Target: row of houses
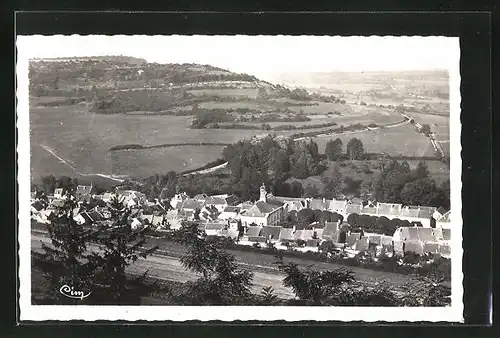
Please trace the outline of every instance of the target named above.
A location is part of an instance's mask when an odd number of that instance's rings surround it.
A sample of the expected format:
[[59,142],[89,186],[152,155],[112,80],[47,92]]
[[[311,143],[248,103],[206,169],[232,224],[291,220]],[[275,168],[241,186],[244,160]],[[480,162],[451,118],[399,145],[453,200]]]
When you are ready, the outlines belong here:
[[451,229],[438,229],[418,227],[401,227],[391,236],[369,233],[362,233],[352,232],[348,224],[339,222],[326,222],[325,225],[318,224],[312,229],[306,229],[284,228],[280,226],[250,226],[244,229],[244,233],[241,237],[238,228],[233,225],[228,226],[221,223],[209,223],[201,226],[207,235],[229,237],[239,240],[240,244],[252,245],[256,243],[266,244],[271,243],[277,246],[298,246],[300,242],[306,248],[314,250],[326,241],[332,243],[338,247],[358,252],[368,251],[370,247],[383,248],[388,252],[403,254],[410,251],[421,255],[425,253],[433,253],[448,257],[451,253],[450,247]]
[[[244,227],[253,224],[264,226],[278,225],[291,211],[299,211],[306,208],[316,210],[336,212],[346,218],[351,214],[355,214],[406,220],[412,223],[421,223],[423,227],[431,227],[435,221],[435,227],[444,228],[450,228],[450,212],[440,208],[421,206],[404,206],[400,204],[365,202],[359,199],[345,200],[334,200],[279,197],[267,193],[264,184],[260,190],[260,199],[253,203],[247,202],[238,204],[236,199],[229,203],[223,200],[215,202],[209,199],[198,198],[183,200],[176,198],[171,203],[176,209],[192,211],[209,207],[204,213],[214,214],[215,209],[219,212],[218,219],[225,221],[229,219],[240,219]],[[210,211],[210,207],[216,208]]]
[[[403,206],[399,204],[368,202],[357,199],[334,200],[279,197],[268,193],[262,184],[259,199],[254,202],[240,202],[235,195],[213,195],[199,194],[191,198],[186,193],[178,193],[165,204],[158,200],[148,201],[145,195],[137,191],[117,188],[112,192],[108,192],[98,195],[91,195],[92,186],[78,186],[75,195],[78,200],[78,209],[74,211],[74,219],[81,224],[105,224],[110,221],[111,215],[107,207],[115,198],[131,209],[130,219],[133,227],[152,226],[158,229],[179,229],[184,221],[197,221],[207,234],[212,235],[239,238],[244,242],[292,242],[300,239],[314,246],[326,240],[347,245],[349,247],[364,247],[366,243],[377,242],[387,245],[390,237],[393,243],[409,243],[411,249],[416,246],[412,243],[418,243],[416,251],[425,251],[424,246],[429,243],[445,246],[449,239],[451,212],[439,208],[416,206]],[[350,233],[350,226],[346,223],[328,222],[324,225],[314,224],[311,229],[282,228],[280,224],[292,210],[297,212],[306,208],[317,210],[326,210],[341,214],[346,219],[351,214],[367,215],[380,217],[384,216],[390,219],[398,218],[412,222],[420,222],[423,227],[413,228],[399,228],[393,236],[354,234]],[[49,196],[48,205],[41,201],[35,201],[32,205],[32,216],[37,222],[46,223],[48,215],[62,205],[66,196],[61,189],[56,189],[53,196]],[[88,209],[86,205],[90,198],[103,203]],[[431,228],[431,219],[436,221],[436,226]],[[403,252],[409,248],[402,245]],[[393,246],[399,249],[401,245],[397,244]]]
[[[78,224],[97,225],[112,225],[110,205],[115,199],[130,209],[130,214],[129,219],[133,228],[152,226],[158,228],[166,227],[166,219],[165,215],[168,207],[164,205],[158,200],[151,202],[147,200],[145,195],[137,191],[117,188],[112,192],[106,192],[102,194],[92,194],[92,186],[87,186],[79,185],[75,190],[74,197],[76,207],[72,210],[73,214],[73,218]],[[50,223],[49,217],[63,206],[69,196],[62,188],[57,188],[52,195],[36,198],[36,193],[32,193],[31,214],[31,218],[38,223]],[[90,203],[92,199],[95,203]]]

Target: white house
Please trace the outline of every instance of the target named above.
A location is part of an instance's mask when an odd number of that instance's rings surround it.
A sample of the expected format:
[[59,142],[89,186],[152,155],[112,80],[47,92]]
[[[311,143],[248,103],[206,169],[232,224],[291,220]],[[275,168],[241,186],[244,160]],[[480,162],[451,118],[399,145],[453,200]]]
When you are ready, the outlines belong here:
[[335,212],[340,214],[344,214],[346,210],[347,202],[347,200],[339,200],[333,199],[332,201],[331,199],[329,206],[328,205],[328,210],[331,212]]
[[216,220],[219,214],[219,212],[216,207],[212,206],[208,206],[206,205],[201,208],[199,215],[200,220],[210,222],[212,222]]
[[170,201],[170,204],[174,209],[177,208],[177,205],[183,202],[188,199],[189,199],[189,196],[184,192],[174,195]]
[[232,206],[228,206],[218,215],[218,219],[223,220],[231,220],[231,219],[235,220],[239,218],[239,213],[240,209],[241,208]]
[[101,200],[107,203],[109,203],[117,196],[113,193],[109,192],[106,192],[102,195]]
[[54,198],[58,199],[62,199],[64,196],[63,188],[56,188],[54,191]]
[[447,212],[438,219],[436,221],[436,228],[445,229],[451,229],[451,210],[450,210]]
[[255,202],[253,206],[248,209],[241,212],[240,214],[240,218],[242,225],[246,227],[254,223],[260,226],[269,226],[278,225],[285,217],[284,203],[273,199],[267,199],[267,193],[264,185],[262,185],[260,189],[260,197],[259,201]]
[[181,228],[183,220],[181,216],[179,214],[179,210],[170,210],[166,212],[165,219],[168,224],[169,224],[170,228],[171,229],[176,230]]
[[146,200],[147,200],[146,195],[140,192],[132,190],[126,190],[122,191],[118,191],[117,196],[118,194],[118,198],[121,202],[129,207],[131,207],[145,204]]

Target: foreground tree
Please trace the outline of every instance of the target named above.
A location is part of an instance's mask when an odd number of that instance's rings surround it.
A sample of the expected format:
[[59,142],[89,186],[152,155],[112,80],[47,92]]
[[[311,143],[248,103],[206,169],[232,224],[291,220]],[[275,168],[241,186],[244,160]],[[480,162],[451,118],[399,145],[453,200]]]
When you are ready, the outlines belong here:
[[65,286],[69,287],[87,294],[91,292],[93,288],[93,276],[95,267],[88,259],[87,242],[94,238],[96,234],[92,229],[85,228],[74,220],[74,212],[78,206],[74,196],[69,193],[62,207],[57,208],[55,212],[49,218],[50,222],[47,226],[50,239],[52,245],[41,244],[42,252],[33,252],[33,258],[34,266],[42,270],[48,282],[50,290],[46,300],[58,304],[82,304],[82,300],[77,300],[66,297],[60,293],[60,289]]
[[313,270],[311,265],[305,269],[301,269],[296,263],[291,262],[285,263],[282,257],[278,256],[277,264],[280,271],[284,273],[283,285],[287,287],[291,287],[298,299],[297,303],[304,305],[328,305],[334,303],[334,301],[343,291],[343,286],[351,284],[355,282],[352,272],[342,268],[331,271],[321,271]]
[[181,259],[183,266],[190,270],[201,274],[202,276],[197,280],[193,282],[187,282],[181,293],[180,291],[174,296],[184,304],[230,305],[243,304],[253,299],[250,289],[253,273],[247,270],[239,269],[236,264],[235,257],[220,248],[217,242],[211,242],[207,241],[205,232],[198,229],[198,225],[194,223],[185,223],[174,235],[174,240],[178,243],[182,244],[187,247],[187,251]]
[[[96,242],[103,245],[102,252],[94,253],[91,259],[93,263],[97,267],[95,279],[103,290],[100,294],[99,301],[112,304],[135,303],[140,302],[140,294],[139,290],[131,290],[132,286],[127,277],[126,268],[133,263],[137,261],[140,257],[145,258],[154,253],[158,247],[144,248],[146,243],[145,236],[146,228],[133,229],[131,224],[130,209],[123,206],[124,205],[115,198],[109,207],[112,215],[112,226],[102,226],[96,239]],[[136,279],[136,284],[140,281]]]

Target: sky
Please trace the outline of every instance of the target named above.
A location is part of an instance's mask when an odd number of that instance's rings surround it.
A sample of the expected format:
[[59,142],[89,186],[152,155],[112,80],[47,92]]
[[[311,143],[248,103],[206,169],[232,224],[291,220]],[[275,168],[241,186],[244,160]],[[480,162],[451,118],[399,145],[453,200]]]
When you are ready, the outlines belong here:
[[17,46],[20,57],[35,58],[112,55],[120,55],[144,58],[149,62],[168,63],[191,63],[208,64],[240,73],[248,73],[265,79],[271,74],[289,72],[372,71],[454,69],[459,56],[459,47],[458,38],[442,37],[355,37],[317,36],[146,36],[80,36],[76,35],[66,36],[59,35],[51,36],[18,36]]

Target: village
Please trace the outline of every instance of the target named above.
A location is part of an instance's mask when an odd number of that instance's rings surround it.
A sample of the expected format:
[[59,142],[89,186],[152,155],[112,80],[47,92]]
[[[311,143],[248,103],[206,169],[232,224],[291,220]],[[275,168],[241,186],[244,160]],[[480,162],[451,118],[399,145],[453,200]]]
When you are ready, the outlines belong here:
[[[148,200],[143,193],[118,187],[102,194],[93,194],[92,186],[78,185],[71,198],[76,198],[78,207],[73,210],[73,219],[82,226],[112,225],[111,214],[108,206],[114,201],[119,201],[130,210],[129,222],[133,230],[147,228],[156,234],[168,233],[180,229],[185,222],[193,222],[209,236],[232,238],[237,245],[288,250],[317,252],[327,244],[349,257],[373,249],[380,254],[404,256],[408,251],[419,255],[436,254],[446,258],[450,258],[451,211],[438,207],[410,206],[363,200],[356,198],[336,200],[282,197],[267,192],[263,184],[260,189],[260,198],[256,201],[242,201],[235,195],[218,195],[208,196],[202,193],[192,197],[183,192],[178,191],[173,198]],[[49,196],[34,191],[31,195],[31,214],[32,224],[44,225],[50,222],[50,215],[62,207],[69,195],[62,188],[58,188]],[[383,231],[364,226],[363,222],[371,219],[377,222],[383,220],[393,227]],[[313,216],[305,219],[301,215]]]

